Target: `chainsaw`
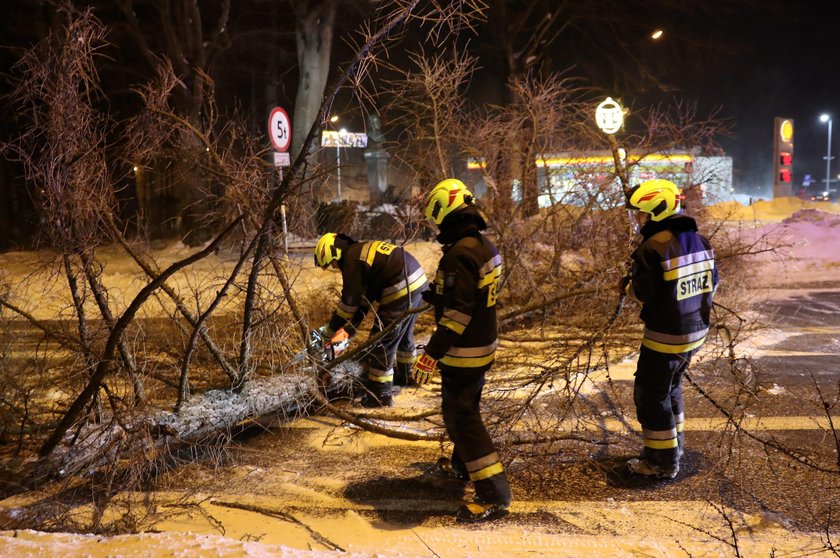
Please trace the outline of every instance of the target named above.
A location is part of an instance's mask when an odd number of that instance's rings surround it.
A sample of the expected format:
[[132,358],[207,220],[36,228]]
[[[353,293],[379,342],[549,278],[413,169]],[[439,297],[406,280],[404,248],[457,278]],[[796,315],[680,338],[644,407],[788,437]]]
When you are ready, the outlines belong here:
[[294,362],[302,362],[306,360],[312,360],[320,364],[324,364],[333,360],[348,348],[350,343],[349,336],[345,330],[341,328],[328,342],[323,338],[319,330],[315,329],[310,331],[307,343],[307,348],[297,353],[294,358]]

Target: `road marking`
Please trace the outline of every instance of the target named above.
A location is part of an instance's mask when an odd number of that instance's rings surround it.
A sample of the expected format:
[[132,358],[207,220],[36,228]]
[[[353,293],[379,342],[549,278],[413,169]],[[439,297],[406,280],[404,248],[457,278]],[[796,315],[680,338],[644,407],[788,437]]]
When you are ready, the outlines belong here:
[[[408,445],[417,448],[421,447],[439,449],[441,443],[426,441],[409,441],[394,439],[364,431],[355,426],[343,424],[339,419],[323,416],[299,419],[283,427],[304,431],[309,438],[309,444],[321,451],[338,451],[356,453],[362,455],[374,448],[393,447]],[[830,431],[831,426],[827,417],[805,416],[774,416],[770,417],[745,417],[739,423],[739,428],[753,432],[782,431]],[[641,427],[634,417],[610,418],[591,417],[573,421],[563,421],[553,425],[554,432],[601,432],[606,431],[619,434],[640,433]],[[685,430],[689,432],[721,432],[735,429],[735,424],[728,422],[725,417],[690,417],[686,417]],[[832,416],[834,427],[840,430],[840,416]],[[328,425],[332,425],[327,434],[323,428]],[[387,423],[390,427],[401,428],[393,423]]]
[[[827,417],[797,416],[771,416],[769,417],[745,417],[738,424],[741,429],[753,431],[764,431],[783,430],[792,431],[815,430],[827,430],[831,428]],[[685,426],[686,431],[722,431],[728,429],[732,429],[735,425],[722,417],[686,417]],[[605,428],[612,432],[627,430],[625,426],[620,420],[611,418],[604,421]],[[635,429],[640,431],[641,427],[635,419],[629,419],[625,421]],[[832,416],[834,426],[840,430],[840,416]]]

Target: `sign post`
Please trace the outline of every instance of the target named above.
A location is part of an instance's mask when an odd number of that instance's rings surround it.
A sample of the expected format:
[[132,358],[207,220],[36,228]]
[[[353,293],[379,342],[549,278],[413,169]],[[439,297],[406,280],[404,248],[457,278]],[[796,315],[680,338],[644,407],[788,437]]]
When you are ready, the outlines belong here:
[[[271,142],[276,151],[274,154],[274,163],[278,173],[278,179],[282,181],[283,167],[290,166],[290,157],[288,151],[291,141],[292,132],[291,125],[288,115],[284,109],[280,107],[275,107],[271,112],[268,121],[268,131]],[[284,248],[284,252],[288,255],[288,240],[285,204],[281,204],[280,208],[282,224]]]
[[626,167],[625,165],[626,153],[624,149],[618,146],[614,135],[621,129],[624,123],[624,110],[620,103],[610,97],[608,97],[596,107],[595,116],[596,125],[607,135],[613,156],[616,173],[618,177],[625,195],[629,192],[629,186],[626,174]]

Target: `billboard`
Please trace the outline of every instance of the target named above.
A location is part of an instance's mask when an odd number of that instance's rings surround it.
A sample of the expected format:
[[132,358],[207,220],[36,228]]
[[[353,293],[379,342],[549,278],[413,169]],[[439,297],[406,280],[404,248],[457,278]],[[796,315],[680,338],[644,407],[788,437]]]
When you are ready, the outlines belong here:
[[368,138],[366,133],[357,133],[340,131],[322,130],[321,147],[351,147],[362,148],[367,147]]

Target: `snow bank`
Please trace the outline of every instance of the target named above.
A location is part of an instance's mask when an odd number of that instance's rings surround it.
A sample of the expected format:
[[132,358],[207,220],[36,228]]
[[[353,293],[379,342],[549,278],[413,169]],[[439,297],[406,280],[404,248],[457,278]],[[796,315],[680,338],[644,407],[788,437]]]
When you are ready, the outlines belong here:
[[735,201],[724,202],[708,206],[707,209],[712,217],[718,219],[738,221],[759,221],[778,222],[801,210],[816,210],[826,213],[840,214],[840,205],[828,202],[812,202],[793,197],[783,197],[770,200],[760,200],[750,205],[745,206]]

